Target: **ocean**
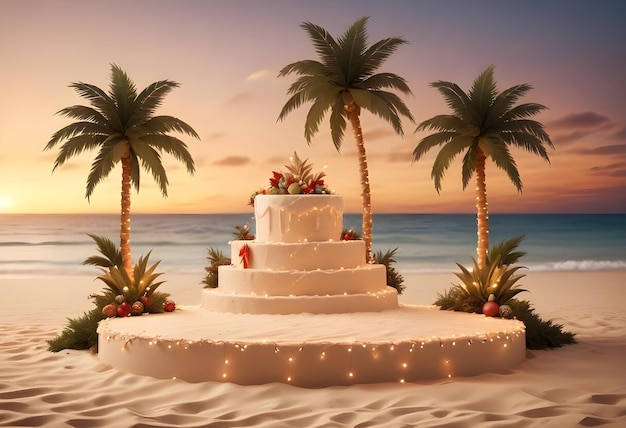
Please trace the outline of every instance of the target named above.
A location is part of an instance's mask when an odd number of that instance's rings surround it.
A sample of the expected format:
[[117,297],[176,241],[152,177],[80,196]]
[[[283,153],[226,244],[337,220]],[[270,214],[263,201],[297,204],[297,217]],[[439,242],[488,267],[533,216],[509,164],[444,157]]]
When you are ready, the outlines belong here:
[[[490,214],[490,238],[493,243],[522,234],[526,236],[519,249],[528,253],[519,262],[531,271],[611,270],[626,269],[626,214]],[[112,214],[101,215],[81,214],[64,215],[44,214],[21,215],[1,214],[0,219],[0,278],[39,277],[49,275],[91,275],[95,277],[99,272],[95,267],[81,265],[84,259],[97,253],[97,248],[88,234],[103,235],[119,243],[119,216]],[[471,267],[476,247],[476,222],[474,214],[380,214],[373,217],[373,250],[380,251],[397,248],[397,269],[402,273],[458,272],[455,262]],[[233,237],[234,226],[248,224],[254,234],[254,220],[251,214],[187,214],[135,214],[132,218],[132,241],[133,260],[152,251],[150,261],[161,261],[159,272],[175,274],[197,275],[199,283],[204,276],[208,249],[214,247],[229,255],[229,242]],[[345,214],[344,227],[360,230],[360,215]]]

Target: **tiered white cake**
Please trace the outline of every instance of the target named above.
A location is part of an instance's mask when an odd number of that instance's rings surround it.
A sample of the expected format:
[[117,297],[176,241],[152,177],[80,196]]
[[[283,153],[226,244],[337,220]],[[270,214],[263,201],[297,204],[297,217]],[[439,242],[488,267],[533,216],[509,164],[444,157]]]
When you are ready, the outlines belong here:
[[219,267],[218,288],[203,290],[202,307],[217,312],[281,314],[304,313],[342,313],[380,311],[398,307],[397,290],[386,285],[386,269],[384,265],[366,263],[365,243],[360,240],[340,240],[343,224],[343,200],[341,196],[317,194],[299,195],[257,195],[254,200],[256,228],[256,239],[251,241],[239,240],[231,242],[231,265]]

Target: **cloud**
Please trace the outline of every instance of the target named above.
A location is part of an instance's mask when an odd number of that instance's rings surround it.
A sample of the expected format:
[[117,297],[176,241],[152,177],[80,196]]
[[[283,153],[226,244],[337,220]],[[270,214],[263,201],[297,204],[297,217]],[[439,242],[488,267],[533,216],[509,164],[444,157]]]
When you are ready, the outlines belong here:
[[224,105],[229,107],[236,106],[243,104],[249,101],[254,99],[254,96],[252,92],[242,92],[234,96],[225,101]]
[[599,175],[615,177],[626,177],[626,163],[615,163],[607,165],[592,167],[591,170],[593,174]]
[[559,135],[553,138],[552,139],[556,146],[561,145],[572,143],[585,137],[586,137],[592,133],[588,131],[575,131],[567,134]]
[[215,165],[221,166],[234,167],[246,165],[251,163],[251,159],[249,157],[241,156],[228,156],[214,162]]
[[394,152],[388,153],[386,157],[386,161],[390,163],[399,163],[410,164],[413,162],[413,158],[412,151],[403,151],[401,152]]
[[379,140],[391,137],[397,137],[397,134],[391,129],[385,128],[379,127],[381,128],[375,128],[364,132],[363,137],[366,142]]
[[595,113],[596,112],[586,111],[588,112],[572,113],[565,116],[552,122],[548,125],[550,128],[561,129],[585,129],[596,128],[602,125],[606,126],[607,125],[612,126],[610,119],[606,116]]
[[224,137],[225,133],[221,132],[215,132],[208,134],[205,140],[211,141],[218,140]]
[[612,137],[613,139],[622,140],[626,140],[626,127],[623,127],[613,134],[612,133]]
[[625,144],[609,145],[602,146],[591,149],[586,149],[580,150],[577,152],[581,154],[602,155],[607,155],[611,156],[618,155],[622,155],[626,154],[626,142]]
[[253,81],[260,80],[266,78],[273,77],[275,73],[268,69],[263,69],[254,72],[247,76],[246,80],[249,81]]

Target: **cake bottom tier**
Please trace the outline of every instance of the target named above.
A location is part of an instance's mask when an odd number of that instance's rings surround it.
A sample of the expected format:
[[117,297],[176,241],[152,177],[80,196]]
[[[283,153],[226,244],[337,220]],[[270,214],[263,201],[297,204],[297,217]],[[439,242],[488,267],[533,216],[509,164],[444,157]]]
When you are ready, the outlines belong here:
[[342,314],[326,314],[262,315],[219,313],[205,310],[197,306],[183,307],[172,313],[106,319],[99,324],[99,358],[102,362],[122,371],[164,379],[174,378],[192,382],[217,381],[248,385],[278,382],[304,387],[316,387],[387,382],[412,382],[507,371],[525,361],[526,352],[524,324],[520,321],[491,318],[476,314],[442,311],[438,307],[401,305],[389,311]]
[[201,306],[205,309],[218,312],[224,312],[254,314],[293,314],[302,313],[321,314],[367,312],[377,312],[398,307],[398,292],[392,287],[386,287],[383,291],[373,293],[328,295],[294,296],[273,296],[223,293],[219,287],[215,289],[207,289],[203,290]]

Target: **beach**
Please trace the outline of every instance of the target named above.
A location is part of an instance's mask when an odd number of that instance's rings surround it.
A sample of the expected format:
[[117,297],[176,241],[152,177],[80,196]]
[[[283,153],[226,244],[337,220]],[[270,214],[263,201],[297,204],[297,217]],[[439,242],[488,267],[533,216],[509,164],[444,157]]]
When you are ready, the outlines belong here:
[[[285,426],[314,427],[416,426],[423,427],[564,427],[587,426],[620,427],[626,425],[626,315],[623,304],[626,270],[535,272],[530,270],[521,282],[528,291],[518,297],[528,300],[543,319],[550,319],[576,334],[577,343],[552,350],[527,351],[527,361],[507,372],[416,383],[391,383],[307,389],[277,383],[249,386],[215,382],[189,383],[179,380],[162,380],[120,372],[101,363],[95,355],[87,351],[65,350],[55,354],[48,352],[46,340],[53,338],[65,327],[67,317],[76,317],[93,307],[87,296],[103,287],[90,276],[28,276],[0,278],[3,300],[0,318],[0,426],[149,427],[281,427]],[[402,304],[430,305],[456,278],[451,274],[425,274],[405,273],[406,292],[399,298]],[[168,275],[164,288],[179,305],[198,305],[202,288],[196,275]]]

